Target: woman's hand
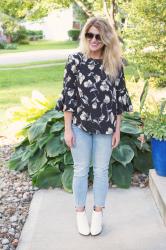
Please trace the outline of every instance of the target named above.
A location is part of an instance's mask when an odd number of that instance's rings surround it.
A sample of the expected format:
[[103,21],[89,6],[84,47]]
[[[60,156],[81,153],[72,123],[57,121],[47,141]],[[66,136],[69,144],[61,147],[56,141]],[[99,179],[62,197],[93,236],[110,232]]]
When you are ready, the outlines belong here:
[[121,115],[117,115],[116,128],[114,134],[113,132],[112,141],[112,149],[116,148],[118,145],[120,141],[120,129],[121,119]]
[[116,130],[113,134],[112,139],[112,149],[116,148],[118,145],[120,141],[120,130]]
[[64,134],[64,139],[66,144],[70,149],[75,143],[75,138],[74,134],[72,130],[72,128],[68,129],[65,129]]

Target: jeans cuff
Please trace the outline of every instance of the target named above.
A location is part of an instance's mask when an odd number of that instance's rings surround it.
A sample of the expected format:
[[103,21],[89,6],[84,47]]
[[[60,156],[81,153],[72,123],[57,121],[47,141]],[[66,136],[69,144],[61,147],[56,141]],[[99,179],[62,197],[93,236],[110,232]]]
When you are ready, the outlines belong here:
[[105,205],[95,205],[94,204],[93,209],[95,209],[95,207],[100,207],[105,208]]

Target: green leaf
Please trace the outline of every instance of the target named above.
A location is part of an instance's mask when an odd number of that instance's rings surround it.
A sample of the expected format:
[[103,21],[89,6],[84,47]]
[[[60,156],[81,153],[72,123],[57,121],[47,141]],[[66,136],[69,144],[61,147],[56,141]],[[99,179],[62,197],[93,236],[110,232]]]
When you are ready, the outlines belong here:
[[48,161],[48,164],[52,166],[55,166],[57,163],[64,162],[64,156],[62,155],[60,155],[53,158],[53,159]]
[[26,147],[22,146],[23,147],[16,148],[15,152],[12,154],[10,159],[7,163],[9,169],[13,170],[17,170],[19,171],[24,170],[26,169],[28,164],[28,160],[24,160],[24,161],[21,160],[22,156],[24,153],[25,151],[26,153]]
[[120,141],[120,145],[129,145],[132,149],[134,151],[134,155],[137,155],[137,149],[135,144],[134,143],[135,138],[132,137],[134,136],[130,136],[130,137],[124,134],[123,133]]
[[62,131],[60,135],[60,139],[63,143],[64,141],[64,131]]
[[62,182],[64,190],[71,193],[72,192],[72,188],[73,174],[73,166],[70,166],[66,167],[62,175]]
[[29,175],[32,175],[39,171],[42,167],[46,164],[47,160],[46,154],[44,150],[39,150],[29,159],[28,168]]
[[93,166],[91,165],[89,169],[88,182],[89,180],[90,184],[93,184],[94,175],[93,174]]
[[43,122],[39,123],[40,122],[35,122],[30,128],[28,131],[28,138],[30,142],[32,142],[44,133],[47,125],[47,122]]
[[45,134],[47,135],[43,135],[43,136],[38,138],[37,141],[37,143],[40,149],[51,140],[54,136],[53,134]]
[[138,112],[128,113],[130,112],[124,112],[122,118],[122,120],[127,119],[136,121],[140,121],[141,119],[140,113]]
[[139,150],[145,150],[150,152],[151,150],[150,149],[150,145],[149,144],[145,142],[146,143],[141,143],[141,141],[137,140],[139,139],[133,138],[133,142],[137,147]]
[[35,153],[38,149],[38,145],[36,143],[32,143],[34,144],[31,144],[27,146],[22,154],[21,161],[24,161],[29,160],[30,157],[34,155],[32,154],[36,154]]
[[135,134],[133,135],[138,134],[142,133],[141,132],[141,129],[137,126],[131,123],[132,122],[122,121],[121,124],[120,131],[124,133],[131,134]]
[[64,127],[64,123],[60,122],[57,122],[53,124],[50,130],[50,133],[57,132],[61,131]]
[[133,171],[133,167],[131,163],[127,164],[125,168],[122,164],[121,164],[117,162],[115,163],[113,163],[112,168],[112,181],[114,185],[115,183],[118,187],[123,188],[129,188],[131,184],[131,179]]
[[109,182],[111,180],[112,176],[112,163],[111,160],[109,166],[108,174]]
[[70,151],[69,151],[65,153],[64,156],[64,163],[65,165],[69,165],[73,164],[73,159]]
[[63,112],[59,112],[56,110],[52,110],[47,112],[39,119],[39,121],[44,122],[49,122],[53,120],[51,119],[55,119],[55,121],[56,121],[63,118],[64,116]]
[[21,161],[21,157],[15,157],[14,159],[14,157],[8,161],[8,164],[7,164],[10,170],[14,170],[21,171],[27,169],[28,162],[27,160],[25,161]]
[[33,183],[40,188],[45,188],[54,187],[52,188],[58,187],[62,187],[62,184],[61,179],[62,173],[60,173],[57,167],[53,167],[48,165],[45,165],[44,167],[37,176],[34,177]]
[[138,156],[136,157],[134,157],[133,164],[134,168],[142,172],[143,173],[147,174],[149,173],[149,169],[153,168],[151,153],[152,152],[144,151],[138,151]]
[[120,144],[119,146],[114,149],[112,153],[112,157],[117,161],[119,162],[124,166],[125,166],[132,160],[134,156],[134,152],[132,148],[128,145],[126,145]]
[[65,146],[61,141],[60,138],[60,136],[55,136],[47,143],[45,148],[47,153],[47,156],[51,157],[55,157],[61,154],[64,154],[66,151],[67,150]]
[[22,141],[15,145],[15,149],[19,148],[20,147],[29,145],[28,137],[25,137]]

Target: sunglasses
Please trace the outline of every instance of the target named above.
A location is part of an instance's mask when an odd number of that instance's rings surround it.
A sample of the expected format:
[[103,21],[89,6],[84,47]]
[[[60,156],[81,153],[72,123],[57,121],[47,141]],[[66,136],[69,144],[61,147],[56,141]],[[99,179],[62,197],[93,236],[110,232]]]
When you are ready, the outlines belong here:
[[92,32],[87,32],[86,34],[85,32],[85,36],[86,38],[92,40],[95,36],[95,38],[97,41],[101,41],[101,36],[98,34],[90,33]]

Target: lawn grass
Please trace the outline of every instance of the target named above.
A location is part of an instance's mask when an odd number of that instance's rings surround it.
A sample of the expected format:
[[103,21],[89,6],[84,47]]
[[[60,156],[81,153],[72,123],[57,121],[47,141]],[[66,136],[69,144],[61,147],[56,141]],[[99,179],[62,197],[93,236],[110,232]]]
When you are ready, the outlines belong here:
[[1,71],[0,78],[0,109],[5,109],[11,106],[19,103],[21,95],[22,96],[31,95],[32,90],[36,89],[47,95],[53,95],[60,91],[60,89],[62,85],[62,80],[64,68],[64,65],[58,65],[47,67],[42,67],[42,64],[40,68],[22,69],[3,71]]
[[17,49],[10,50],[0,49],[0,54],[8,53],[12,53],[28,51],[39,50],[44,50],[61,49],[68,49],[77,48],[78,46],[78,42],[76,41],[48,41],[42,40],[40,41],[32,41],[27,45],[19,45],[18,44]]
[[6,113],[7,109],[20,104],[20,97],[25,96],[31,97],[32,91],[37,90],[39,91],[47,97],[54,98],[56,99],[57,95],[61,92],[64,68],[65,64],[61,65],[57,65],[53,66],[45,67],[35,68],[27,69],[5,70],[0,72],[0,127],[6,124]]

